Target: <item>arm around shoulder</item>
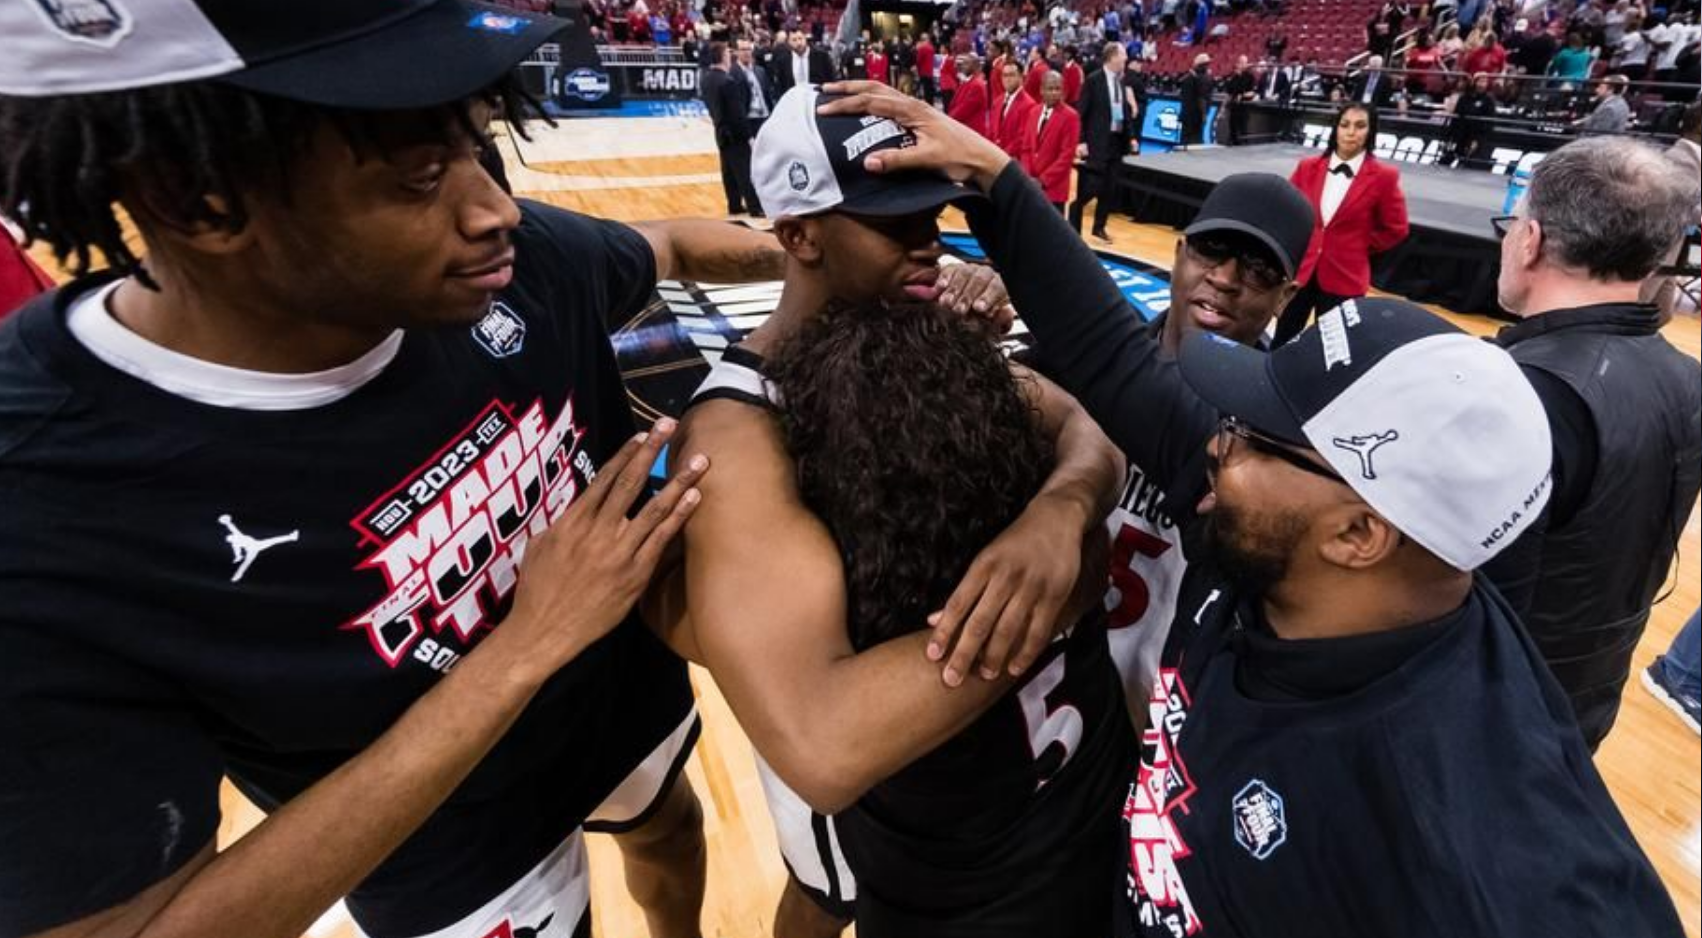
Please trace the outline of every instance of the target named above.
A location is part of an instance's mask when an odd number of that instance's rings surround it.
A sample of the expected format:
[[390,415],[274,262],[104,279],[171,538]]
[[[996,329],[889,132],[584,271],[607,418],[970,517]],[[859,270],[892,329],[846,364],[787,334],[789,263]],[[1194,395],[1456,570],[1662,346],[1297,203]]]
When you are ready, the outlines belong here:
[[942,686],[936,667],[924,656],[926,633],[905,636],[857,654],[849,642],[842,563],[831,534],[801,503],[777,426],[768,415],[741,403],[711,401],[692,409],[680,445],[709,456],[717,469],[704,483],[704,503],[685,530],[685,571],[692,640],[749,737],[768,763],[813,809],[830,814],[853,803],[863,792],[967,726],[1009,686],[998,681],[955,690]]

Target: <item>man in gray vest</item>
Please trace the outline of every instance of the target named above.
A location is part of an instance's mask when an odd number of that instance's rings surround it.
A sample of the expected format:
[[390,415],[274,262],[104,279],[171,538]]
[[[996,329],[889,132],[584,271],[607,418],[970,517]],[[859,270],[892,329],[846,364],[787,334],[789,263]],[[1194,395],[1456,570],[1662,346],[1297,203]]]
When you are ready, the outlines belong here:
[[1549,155],[1535,169],[1527,195],[1511,220],[1497,221],[1503,237],[1498,293],[1503,307],[1523,320],[1496,338],[1520,363],[1547,410],[1554,441],[1554,491],[1545,524],[1540,522],[1485,570],[1520,613],[1572,704],[1587,743],[1594,749],[1613,727],[1634,649],[1670,569],[1678,541],[1702,482],[1702,367],[1663,339],[1655,307],[1638,302],[1640,288],[1682,237],[1697,203],[1698,179],[1659,152],[1627,137],[1596,137],[1573,142]]

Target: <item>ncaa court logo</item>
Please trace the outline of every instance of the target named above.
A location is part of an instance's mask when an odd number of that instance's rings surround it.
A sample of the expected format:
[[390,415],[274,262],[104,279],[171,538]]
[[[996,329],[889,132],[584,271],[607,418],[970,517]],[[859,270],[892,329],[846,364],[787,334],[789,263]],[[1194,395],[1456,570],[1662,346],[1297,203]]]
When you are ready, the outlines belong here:
[[526,323],[503,302],[497,301],[492,304],[488,314],[471,328],[473,339],[493,357],[499,359],[513,356],[522,350],[526,331]]
[[1257,860],[1265,860],[1286,841],[1287,830],[1284,801],[1280,795],[1261,780],[1253,779],[1234,796],[1232,803],[1235,840]]
[[115,47],[133,28],[133,17],[115,0],[30,0],[51,28],[65,38],[106,48]]

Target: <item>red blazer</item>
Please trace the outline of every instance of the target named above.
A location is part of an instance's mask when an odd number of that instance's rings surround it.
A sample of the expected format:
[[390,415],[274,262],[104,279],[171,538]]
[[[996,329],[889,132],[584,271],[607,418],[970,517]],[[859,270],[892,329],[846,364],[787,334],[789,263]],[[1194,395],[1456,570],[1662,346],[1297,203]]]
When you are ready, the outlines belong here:
[[1054,111],[1043,132],[1037,134],[1039,117],[1044,107],[1036,105],[1031,113],[1025,130],[1031,141],[1025,168],[1040,184],[1049,202],[1060,203],[1069,201],[1070,173],[1075,161],[1075,151],[1080,132],[1080,119],[1076,111],[1067,104],[1060,104]]
[[1037,102],[1040,100],[1042,79],[1051,69],[1043,58],[1032,63],[1024,80],[1023,89],[1031,99]]
[[1314,230],[1308,250],[1295,281],[1304,286],[1316,271],[1318,287],[1326,293],[1349,297],[1365,295],[1371,287],[1370,255],[1386,251],[1405,241],[1409,232],[1407,208],[1397,169],[1368,154],[1328,227],[1322,223],[1321,200],[1330,158],[1329,154],[1302,159],[1289,179],[1308,199],[1314,208]]
[[1026,156],[1034,143],[1034,124],[1037,119],[1037,102],[1024,91],[1019,89],[1010,105],[1008,113],[1004,110],[1006,97],[1002,91],[994,100],[990,111],[991,139],[1021,165],[1026,165]]
[[1079,100],[1085,79],[1085,74],[1082,68],[1078,63],[1072,61],[1065,64],[1063,71],[1063,85],[1064,101],[1073,108]]
[[967,81],[961,82],[952,99],[949,116],[979,133],[990,138],[988,127],[988,112],[989,100],[987,83],[981,76],[977,75]]
[[0,317],[4,317],[33,297],[54,287],[54,282],[31,258],[13,238],[4,224],[0,224]]

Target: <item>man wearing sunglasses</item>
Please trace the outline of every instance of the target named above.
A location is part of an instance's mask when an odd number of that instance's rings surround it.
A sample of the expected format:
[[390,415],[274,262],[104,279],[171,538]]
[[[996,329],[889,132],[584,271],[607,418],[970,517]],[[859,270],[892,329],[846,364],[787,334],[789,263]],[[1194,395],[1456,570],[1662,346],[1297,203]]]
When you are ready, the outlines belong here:
[[[1188,336],[1204,333],[1218,334],[1246,346],[1263,346],[1266,328],[1295,295],[1294,273],[1309,244],[1313,212],[1302,194],[1281,176],[1248,172],[1227,177],[1214,189],[1176,247],[1172,268],[1170,309],[1145,327],[1167,358],[1174,359]],[[1175,615],[1177,591],[1192,555],[1177,528],[1176,515],[1164,497],[1172,479],[1132,460],[1119,503],[1107,521],[1113,541],[1112,590],[1108,596],[1111,645],[1137,725],[1144,721],[1147,700],[1157,674],[1159,656]],[[1043,344],[1037,351],[1037,365],[1047,373],[1068,363],[1051,364]]]
[[855,95],[828,108],[895,118],[915,132],[917,145],[869,161],[881,173],[931,167],[981,188],[990,203],[970,212],[970,222],[1059,377],[1134,462],[1169,476],[1167,499],[1192,550],[1124,814],[1128,827],[1128,875],[1121,885],[1119,938],[1172,936],[1594,934],[1676,936],[1682,931],[1671,901],[1597,775],[1560,691],[1504,601],[1471,573],[1525,531],[1548,500],[1551,439],[1541,404],[1509,355],[1407,302],[1375,299],[1344,303],[1272,354],[1211,334],[1188,337],[1173,361],[1140,325],[1120,292],[1029,180],[995,149],[877,88],[854,84]]

